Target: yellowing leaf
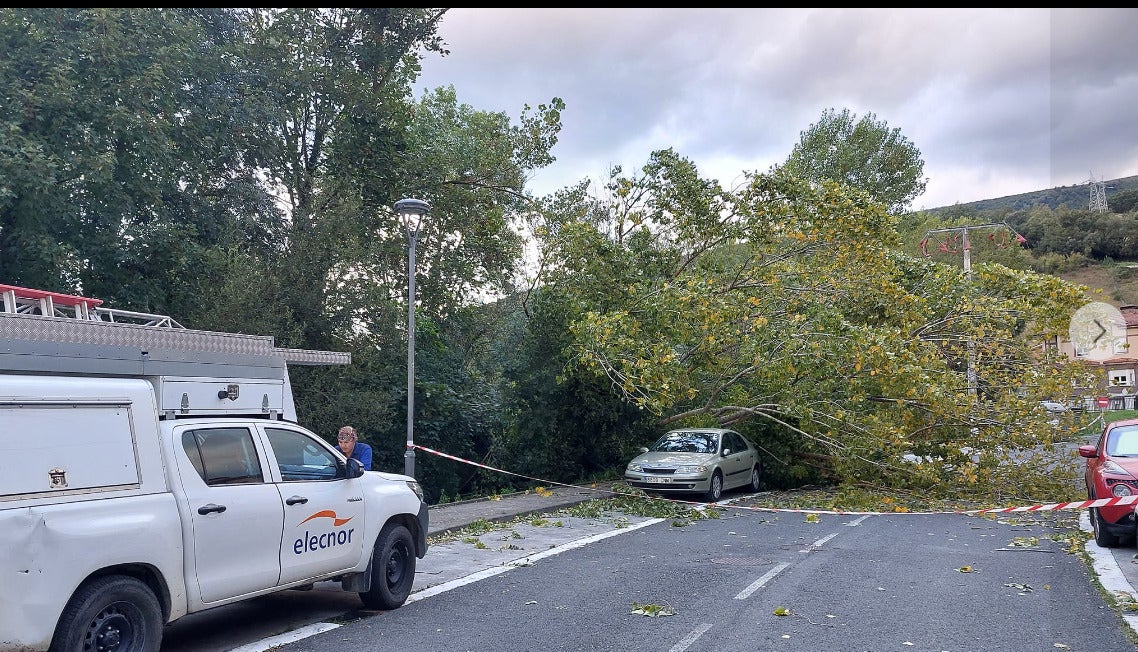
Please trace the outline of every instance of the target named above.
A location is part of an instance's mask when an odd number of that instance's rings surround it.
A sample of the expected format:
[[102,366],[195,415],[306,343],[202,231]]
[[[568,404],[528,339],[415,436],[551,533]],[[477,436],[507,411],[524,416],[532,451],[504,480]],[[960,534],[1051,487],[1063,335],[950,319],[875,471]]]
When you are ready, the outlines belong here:
[[668,607],[652,604],[642,604],[634,602],[632,605],[633,608],[631,613],[637,615],[643,615],[649,617],[669,616],[676,615],[674,611]]
[[969,573],[973,571],[972,567],[970,565],[966,565],[956,569],[958,572],[965,573]]
[[791,615],[790,610],[784,607],[780,606],[773,609],[773,615],[778,616],[787,616]]

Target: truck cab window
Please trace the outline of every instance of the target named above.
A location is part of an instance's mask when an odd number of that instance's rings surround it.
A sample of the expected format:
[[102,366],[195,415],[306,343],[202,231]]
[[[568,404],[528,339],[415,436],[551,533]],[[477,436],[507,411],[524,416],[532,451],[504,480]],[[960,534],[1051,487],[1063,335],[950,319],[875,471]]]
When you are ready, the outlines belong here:
[[263,482],[263,474],[249,430],[244,428],[210,428],[204,429],[187,430],[182,436],[183,446],[192,464],[204,481],[209,486],[259,483]]
[[286,429],[267,427],[265,431],[278,463],[282,479],[287,482],[294,481],[329,480],[338,477],[337,457],[327,446],[302,433]]

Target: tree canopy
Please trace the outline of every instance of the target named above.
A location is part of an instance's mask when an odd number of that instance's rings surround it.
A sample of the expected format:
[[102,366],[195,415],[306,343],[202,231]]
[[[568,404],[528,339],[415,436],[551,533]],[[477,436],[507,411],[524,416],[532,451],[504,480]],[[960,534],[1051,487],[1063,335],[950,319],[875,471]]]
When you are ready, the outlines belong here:
[[[691,162],[668,150],[657,152],[638,177],[612,176],[610,202],[551,228],[545,252],[549,281],[575,300],[578,311],[571,324],[573,360],[603,377],[629,402],[657,417],[659,425],[723,425],[749,430],[762,423],[777,424],[783,435],[754,437],[790,467],[820,464],[830,479],[929,489],[944,484],[965,493],[990,496],[994,474],[1009,471],[989,456],[1000,447],[1030,447],[1052,436],[1021,408],[1026,397],[1067,391],[1082,370],[1039,348],[1039,343],[1066,330],[1069,315],[1084,301],[1084,289],[1055,278],[983,263],[967,279],[960,268],[899,252],[895,219],[867,194],[831,181],[811,182],[782,170],[752,177],[746,188],[730,193],[699,177]],[[968,386],[969,364],[976,373],[977,387]]]
[[845,108],[840,112],[827,108],[816,123],[803,131],[784,165],[788,172],[814,182],[829,180],[867,192],[874,199],[882,203],[893,213],[902,213],[925,190],[924,165],[919,149],[902,134],[899,128],[890,129],[886,121],[880,120],[871,112],[860,118]]

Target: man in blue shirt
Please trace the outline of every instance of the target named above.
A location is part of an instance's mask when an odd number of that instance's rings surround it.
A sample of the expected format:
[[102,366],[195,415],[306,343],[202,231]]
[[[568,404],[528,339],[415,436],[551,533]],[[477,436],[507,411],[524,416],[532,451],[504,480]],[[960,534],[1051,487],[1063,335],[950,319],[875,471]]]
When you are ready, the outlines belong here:
[[356,430],[351,426],[343,426],[338,433],[338,444],[341,451],[349,458],[354,458],[358,460],[365,470],[371,470],[372,460],[372,450],[370,445],[358,441]]

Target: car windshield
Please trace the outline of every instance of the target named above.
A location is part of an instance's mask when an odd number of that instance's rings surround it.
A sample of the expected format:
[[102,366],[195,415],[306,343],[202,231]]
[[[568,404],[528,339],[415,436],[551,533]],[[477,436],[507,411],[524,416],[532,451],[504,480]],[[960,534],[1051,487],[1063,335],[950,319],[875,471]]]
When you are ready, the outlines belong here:
[[1110,431],[1107,441],[1106,451],[1108,455],[1115,456],[1138,456],[1138,426],[1115,428]]
[[676,432],[663,435],[649,450],[656,452],[715,453],[718,447],[718,438],[713,434],[693,432]]

